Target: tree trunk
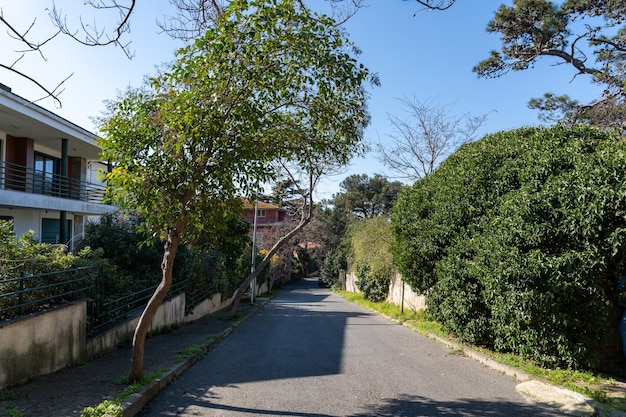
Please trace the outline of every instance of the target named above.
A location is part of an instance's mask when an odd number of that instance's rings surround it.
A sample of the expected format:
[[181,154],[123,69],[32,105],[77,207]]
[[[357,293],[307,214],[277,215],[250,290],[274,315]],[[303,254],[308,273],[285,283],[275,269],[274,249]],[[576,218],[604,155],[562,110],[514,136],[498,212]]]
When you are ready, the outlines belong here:
[[133,341],[129,379],[135,382],[141,378],[143,371],[145,342],[149,328],[157,311],[164,299],[172,284],[173,266],[177,250],[181,239],[181,235],[183,231],[182,222],[179,222],[178,227],[173,227],[168,230],[167,236],[164,245],[164,252],[161,265],[162,275],[161,281],[150,299],[141,315],[133,336]]

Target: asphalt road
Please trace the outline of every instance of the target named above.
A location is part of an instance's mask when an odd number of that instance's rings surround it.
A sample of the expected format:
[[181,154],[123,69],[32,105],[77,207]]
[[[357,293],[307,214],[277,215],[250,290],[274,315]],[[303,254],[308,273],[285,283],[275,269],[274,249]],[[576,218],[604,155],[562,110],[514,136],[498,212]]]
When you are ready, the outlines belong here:
[[287,286],[262,310],[240,326],[201,361],[166,388],[147,406],[140,416],[287,416],[310,417],[337,416],[525,416],[544,417],[562,415],[557,412],[527,403],[515,390],[515,381],[418,334],[351,303],[325,289],[318,288],[316,281],[301,281]]

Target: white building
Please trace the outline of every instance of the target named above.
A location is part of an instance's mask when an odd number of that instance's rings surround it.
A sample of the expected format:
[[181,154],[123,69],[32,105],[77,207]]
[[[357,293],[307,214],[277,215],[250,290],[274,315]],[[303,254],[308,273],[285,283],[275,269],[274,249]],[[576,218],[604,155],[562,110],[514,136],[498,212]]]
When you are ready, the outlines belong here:
[[12,93],[9,88],[0,84],[0,220],[13,219],[15,235],[20,235],[29,230],[34,230],[38,239],[48,243],[64,243],[72,245],[76,238],[82,236],[85,223],[90,216],[97,216],[116,210],[114,206],[103,204],[104,186],[96,177],[95,172],[106,168],[106,164],[99,162],[100,149],[96,144],[97,136],[47,110]]

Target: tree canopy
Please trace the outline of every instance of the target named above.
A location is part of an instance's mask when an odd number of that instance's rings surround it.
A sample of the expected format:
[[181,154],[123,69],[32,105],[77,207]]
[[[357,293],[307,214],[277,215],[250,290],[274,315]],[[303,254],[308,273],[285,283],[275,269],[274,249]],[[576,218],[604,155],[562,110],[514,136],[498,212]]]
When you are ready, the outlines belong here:
[[223,217],[222,213],[239,204],[238,196],[251,193],[261,183],[276,177],[272,162],[287,159],[306,172],[316,160],[344,163],[360,149],[363,130],[368,121],[364,84],[370,73],[354,58],[352,46],[329,17],[313,13],[295,0],[233,0],[212,28],[190,45],[180,50],[171,69],[151,79],[148,86],[130,91],[113,106],[113,114],[101,125],[104,136],[101,142],[104,158],[113,162],[116,167],[106,177],[116,202],[139,213],[145,219],[148,232],[164,239],[166,250],[164,255],[162,284],[146,309],[146,322],[152,304],[159,304],[171,283],[171,265],[179,244],[207,231],[205,227]]
[[531,107],[550,112],[549,118],[559,115],[572,121],[590,121],[602,127],[619,126],[623,129],[625,125],[622,107],[626,98],[624,86],[625,76],[624,72],[626,55],[626,28],[623,24],[626,11],[626,1],[569,0],[561,3],[545,0],[515,0],[512,6],[502,4],[487,27],[487,31],[500,34],[502,42],[501,49],[492,51],[489,57],[473,68],[479,77],[499,77],[509,72],[531,69],[541,58],[551,58],[558,64],[572,66],[574,76],[590,76],[593,82],[602,88],[602,96],[590,103],[581,103],[566,96],[549,95],[531,101]]
[[391,182],[378,173],[371,177],[366,174],[353,174],[344,179],[340,185],[342,191],[334,196],[334,210],[340,213],[346,220],[370,218],[390,214],[393,203],[402,187],[402,183],[395,181]]

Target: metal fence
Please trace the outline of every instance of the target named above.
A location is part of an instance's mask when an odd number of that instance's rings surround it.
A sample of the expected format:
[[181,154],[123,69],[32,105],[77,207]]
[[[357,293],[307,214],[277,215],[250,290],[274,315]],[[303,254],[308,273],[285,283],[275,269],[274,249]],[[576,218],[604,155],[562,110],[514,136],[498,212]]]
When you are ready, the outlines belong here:
[[[133,312],[144,307],[156,289],[156,285],[122,295],[110,293],[107,288],[107,277],[100,268],[94,266],[54,272],[28,275],[0,280],[0,320],[7,320],[34,313],[59,305],[83,298],[88,300],[88,315],[87,332],[92,335],[100,332],[112,325],[119,320],[127,317]],[[169,298],[184,291],[187,285],[187,281],[181,281],[174,284],[168,293]]]
[[[92,333],[97,334],[113,325],[120,320],[128,317],[132,313],[144,308],[158,286],[156,285],[123,295],[111,296],[107,291],[105,283],[107,279],[100,275],[88,304],[89,325],[88,333]],[[182,281],[173,284],[168,293],[166,299],[170,299],[174,296],[184,291],[188,281]]]
[[98,269],[94,267],[82,267],[68,270],[20,276],[0,280],[0,319],[9,319],[37,312],[53,306],[58,305],[81,298],[90,297],[93,291]]

